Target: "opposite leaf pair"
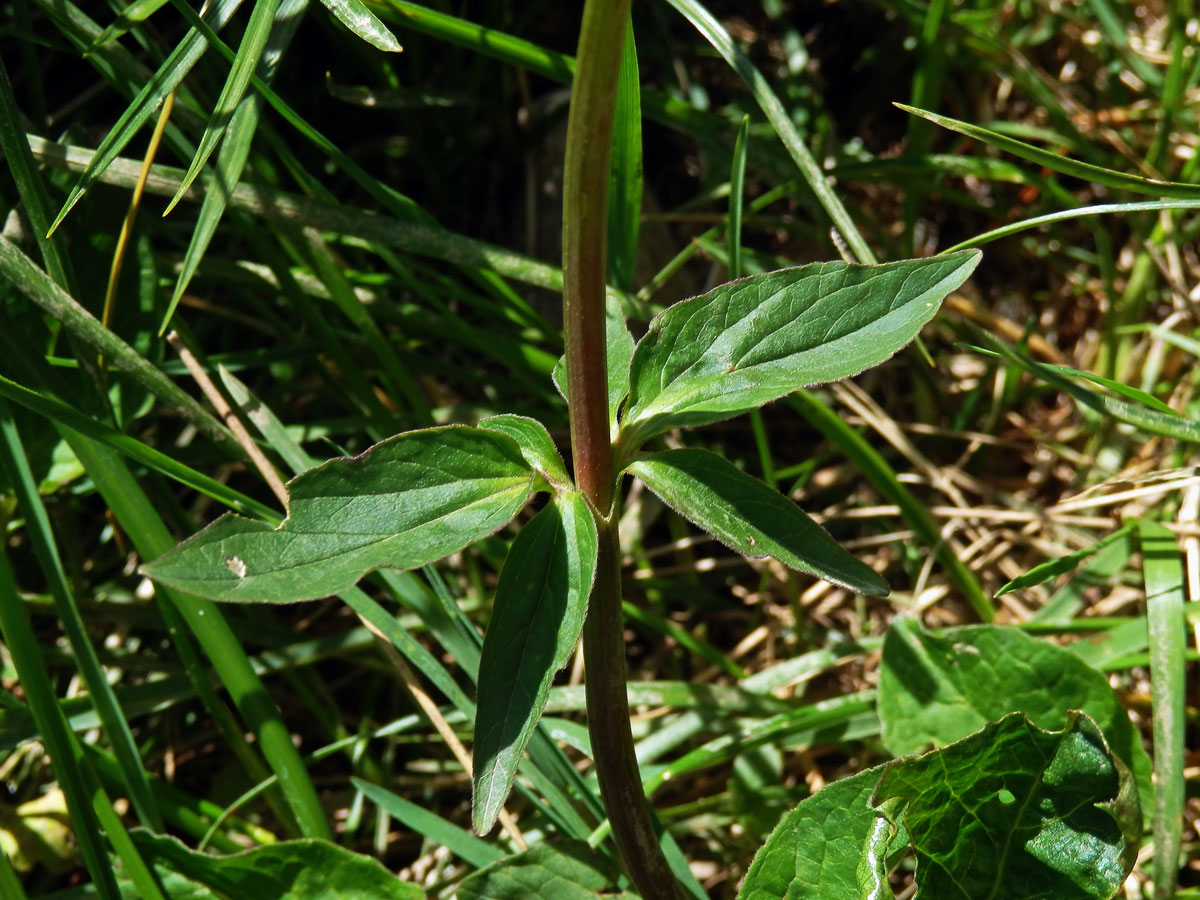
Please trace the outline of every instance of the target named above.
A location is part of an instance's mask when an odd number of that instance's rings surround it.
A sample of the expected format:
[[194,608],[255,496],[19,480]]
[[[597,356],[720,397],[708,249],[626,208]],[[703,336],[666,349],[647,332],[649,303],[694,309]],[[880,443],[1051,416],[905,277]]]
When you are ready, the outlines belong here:
[[[511,786],[519,759],[541,712],[554,674],[566,662],[580,633],[597,558],[596,512],[576,490],[547,430],[535,420],[509,415],[482,420],[479,427],[453,426],[404,433],[378,444],[359,457],[329,461],[289,483],[289,516],[278,526],[229,514],[143,569],[148,576],[172,587],[214,600],[277,603],[319,598],[347,590],[365,574],[379,567],[415,568],[454,553],[504,527],[539,490],[554,497],[517,535],[503,569],[481,663],[476,727],[475,826],[488,830]],[[741,279],[664,311],[636,346],[622,320],[609,317],[608,403],[619,476],[628,470],[673,508],[741,554],[768,557],[861,593],[882,596],[889,590],[881,577],[842,549],[792,502],[708,451],[680,449],[637,455],[643,443],[669,429],[707,424],[753,409],[802,387],[849,376],[885,360],[914,338],[947,294],[966,279],[981,257],[977,251],[876,266],[821,263]]]

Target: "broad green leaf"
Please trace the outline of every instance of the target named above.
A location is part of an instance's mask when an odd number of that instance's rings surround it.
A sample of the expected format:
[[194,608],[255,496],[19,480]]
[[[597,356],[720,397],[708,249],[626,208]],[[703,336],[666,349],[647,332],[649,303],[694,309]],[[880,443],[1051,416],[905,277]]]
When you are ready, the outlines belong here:
[[1091,545],[1074,552],[1038,565],[1004,585],[995,593],[996,597],[1018,590],[1039,585],[1062,574],[1073,571],[1085,560],[1112,543],[1125,539],[1133,530],[1134,526],[1130,523]]
[[289,482],[290,513],[279,527],[229,514],[143,568],[144,573],[163,584],[209,599],[238,602],[289,602],[318,598],[345,591],[368,572],[379,567],[414,568],[436,560],[498,530],[518,512],[530,495],[534,476],[513,440],[495,432],[456,425],[402,434],[381,442],[356,458],[331,460]]
[[[628,394],[630,383],[630,364],[634,354],[635,342],[627,327],[620,303],[616,298],[610,295],[606,303],[606,360],[610,426],[615,439],[618,428],[618,415],[622,403]],[[552,373],[552,379],[560,394],[569,401],[564,357],[560,357]]]
[[403,49],[391,32],[370,10],[361,0],[322,0],[323,5],[332,13],[351,31],[359,37],[381,50],[388,52],[399,52]]
[[192,850],[175,838],[137,830],[134,834],[135,842],[146,857],[214,890],[233,900],[421,900],[426,894],[416,885],[401,881],[376,860],[323,840],[309,839],[281,842],[226,856],[212,856]]
[[836,897],[840,900],[885,896],[877,892],[886,886],[886,860],[897,831],[868,804],[884,770],[881,765],[825,786],[785,815],[755,857],[738,896],[738,900],[829,900]]
[[1153,700],[1154,800],[1153,820],[1154,850],[1153,878],[1156,898],[1170,898],[1178,881],[1185,798],[1186,702],[1185,655],[1187,640],[1184,617],[1186,575],[1176,535],[1162,524],[1145,518],[1136,522],[1142,551],[1147,605],[1146,620],[1149,639],[1151,688]]
[[1114,752],[1132,769],[1142,783],[1148,783],[1149,760],[1129,717],[1105,676],[1067,649],[1030,637],[1015,628],[996,626],[972,626],[950,629],[937,635],[923,631],[911,618],[896,618],[885,640],[879,682],[879,708],[885,746],[898,755],[952,743],[1017,710],[1026,714],[1033,724],[1044,728],[1064,728],[1072,710],[1083,710],[1098,724]]
[[1131,785],[1128,771],[1111,755],[1098,728],[1083,714],[1071,713],[1060,732],[1044,732],[1016,713],[954,744],[926,755],[887,764],[872,801],[897,825],[903,825],[916,852],[917,900],[1034,900],[1107,900],[1120,888],[1136,857],[1140,814],[1127,792]]
[[813,264],[750,276],[669,308],[654,319],[632,358],[629,402],[622,421],[621,445],[630,452],[649,438],[671,428],[699,426],[749,411],[802,387],[848,377],[880,363],[905,346],[934,315],[944,297],[966,280],[981,258],[975,250],[952,255],[869,266],[832,262]]
[[789,500],[710,451],[683,449],[645,455],[626,468],[676,511],[742,555],[754,557],[770,556],[790,567],[871,596],[886,596],[890,588],[878,574],[841,548],[821,527]]
[[570,490],[573,484],[567,472],[561,456],[552,438],[544,425],[532,418],[509,414],[488,417],[479,422],[479,427],[499,432],[512,438],[518,445],[523,456],[528,464],[558,490]]
[[481,835],[490,830],[511,789],[517,766],[545,704],[554,674],[568,662],[579,637],[596,568],[598,547],[595,523],[583,495],[577,492],[557,497],[520,530],[500,573],[493,610],[484,640],[478,680],[474,752],[474,827]]
[[584,842],[570,841],[553,845],[542,844],[499,861],[471,875],[459,885],[456,895],[457,900],[596,900],[598,896],[612,897],[606,890],[616,878],[604,865],[602,856]]

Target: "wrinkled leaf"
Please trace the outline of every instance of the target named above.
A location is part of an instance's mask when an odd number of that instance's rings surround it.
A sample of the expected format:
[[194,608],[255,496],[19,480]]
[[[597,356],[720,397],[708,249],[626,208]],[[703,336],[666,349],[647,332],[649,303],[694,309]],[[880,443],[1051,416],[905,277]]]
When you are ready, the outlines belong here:
[[421,900],[425,895],[419,887],[399,880],[376,860],[322,840],[310,839],[281,842],[226,856],[212,856],[194,851],[173,837],[156,835],[139,829],[131,833],[144,856],[234,900]]
[[569,489],[572,483],[559,452],[550,434],[542,424],[534,419],[516,415],[506,414],[484,419],[478,423],[480,427],[507,435],[517,443],[526,462],[550,483],[559,489]]
[[456,896],[457,900],[594,900],[616,879],[603,863],[603,858],[583,841],[571,841],[553,845],[542,844],[497,862],[471,875],[460,884]]
[[430,563],[498,530],[520,510],[532,490],[533,474],[513,440],[492,430],[452,426],[405,433],[383,441],[358,457],[332,460],[289,482],[290,515],[277,529],[265,522],[228,514],[142,569],[146,575],[169,586],[209,599],[239,602],[289,602],[323,597],[346,590],[367,572],[385,566],[407,569]]
[[910,342],[935,313],[943,298],[966,280],[981,258],[974,250],[945,256],[866,266],[834,262],[807,265],[749,277],[723,285],[706,294],[675,305],[655,318],[633,355],[629,401],[622,423],[622,444],[629,449],[670,428],[699,426],[748,411],[802,387],[845,378],[882,362]]
[[481,834],[490,830],[512,786],[518,763],[546,703],[554,674],[568,662],[580,634],[597,562],[597,531],[588,506],[580,492],[558,497],[523,527],[513,543],[500,575],[493,612],[485,637],[479,671],[474,751],[474,827]]
[[884,768],[875,767],[828,785],[800,803],[782,819],[754,859],[737,900],[819,900],[864,898],[886,896],[878,892],[886,885],[886,860],[897,831],[868,804]]
[[888,584],[872,569],[848,553],[791,501],[710,451],[685,449],[646,454],[626,469],[641,479],[650,489],[676,511],[741,554],[753,557],[771,556],[788,566],[870,596],[887,596]]
[[888,764],[872,800],[894,823],[904,825],[917,857],[917,900],[975,900],[984,896],[996,900],[1107,900],[1120,888],[1136,856],[1136,823],[1141,815],[1124,790],[1130,783],[1128,772],[1111,755],[1098,728],[1083,714],[1073,713],[1061,732],[1044,732],[1016,713],[957,743],[925,755]]
[[403,49],[393,34],[370,10],[361,0],[321,0],[324,6],[331,12],[351,31],[359,37],[381,50],[389,52],[399,52]]
[[977,626],[949,629],[939,636],[924,631],[910,618],[895,619],[885,640],[879,683],[879,708],[885,745],[897,755],[951,743],[1016,710],[1025,713],[1034,725],[1044,728],[1063,728],[1069,722],[1072,710],[1083,710],[1097,723],[1113,750],[1142,780],[1149,777],[1149,760],[1129,717],[1104,675],[1066,649],[1030,637],[1013,627]]

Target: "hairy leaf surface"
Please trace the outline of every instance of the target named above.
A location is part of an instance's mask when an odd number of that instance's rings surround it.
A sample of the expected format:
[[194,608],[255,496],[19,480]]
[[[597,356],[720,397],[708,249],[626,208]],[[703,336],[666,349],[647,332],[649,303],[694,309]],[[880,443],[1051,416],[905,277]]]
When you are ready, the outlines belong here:
[[758,480],[742,472],[720,456],[705,450],[681,449],[645,455],[627,468],[673,509],[738,552],[751,557],[772,556],[784,564],[869,596],[887,596],[888,584],[869,567],[841,548],[827,533],[792,502]]
[[450,554],[502,527],[521,509],[531,493],[534,475],[514,441],[498,432],[459,425],[406,433],[383,441],[358,457],[332,460],[289,482],[290,514],[280,527],[230,514],[219,520],[142,569],[149,577],[175,588],[214,600],[241,602],[289,602],[323,597],[348,589],[367,572],[380,567],[415,568]]
[[474,753],[474,826],[479,834],[489,831],[510,790],[520,758],[545,706],[554,674],[568,662],[580,634],[597,562],[597,535],[594,521],[582,494],[576,492],[559,496],[524,526],[515,539],[500,574],[492,616],[484,640],[478,680]]
[[633,355],[629,400],[622,423],[622,444],[629,449],[670,428],[704,425],[748,411],[802,387],[845,378],[882,362],[910,342],[934,314],[945,296],[964,282],[981,258],[974,250],[944,256],[869,266],[832,262],[807,265],[744,278],[667,309],[655,319]]

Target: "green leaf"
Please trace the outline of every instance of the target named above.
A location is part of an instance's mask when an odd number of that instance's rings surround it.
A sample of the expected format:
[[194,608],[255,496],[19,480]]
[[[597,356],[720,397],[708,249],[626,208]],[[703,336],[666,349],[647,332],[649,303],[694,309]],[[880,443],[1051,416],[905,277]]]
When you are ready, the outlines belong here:
[[1116,755],[1137,774],[1140,782],[1149,775],[1149,760],[1127,713],[1105,676],[1068,650],[1031,637],[1014,628],[984,625],[949,629],[937,635],[922,631],[913,619],[896,618],[885,640],[879,682],[879,709],[885,746],[899,755],[953,742],[1014,711],[1024,712],[1035,726],[1047,728],[1065,728],[1072,710],[1083,710],[1098,724]]
[[910,342],[935,313],[945,296],[964,282],[981,259],[975,250],[946,256],[869,266],[832,262],[807,265],[749,277],[722,285],[711,292],[671,307],[655,318],[633,355],[629,403],[622,421],[621,444],[629,453],[650,437],[674,427],[695,427],[746,412],[805,386],[845,378],[882,362]]
[[878,574],[841,548],[821,527],[789,500],[710,451],[683,449],[644,455],[626,469],[641,479],[650,489],[676,511],[741,554],[753,557],[770,556],[791,567],[870,596],[886,596],[890,588]]
[[490,830],[511,789],[517,766],[546,703],[554,674],[568,662],[580,634],[597,562],[598,538],[591,512],[582,494],[575,492],[557,497],[520,530],[500,573],[492,617],[485,636],[479,671],[474,746],[474,828],[481,835]]
[[[614,440],[618,429],[618,414],[622,403],[628,394],[630,385],[630,365],[635,349],[635,342],[626,324],[620,303],[616,298],[609,296],[606,303],[606,350],[607,380],[610,426]],[[568,401],[565,356],[560,358],[552,373],[552,379],[560,394]]]
[[465,879],[458,887],[457,900],[595,900],[616,879],[602,862],[604,858],[584,842],[571,841],[553,845],[543,844],[494,863]]
[[631,18],[627,18],[626,32],[616,92],[607,212],[607,247],[609,262],[610,282],[626,292],[632,289],[637,258],[638,238],[642,209],[643,178],[641,90],[635,38]]
[[1064,556],[1053,559],[1038,565],[1004,585],[995,593],[996,597],[1018,590],[1042,584],[1062,574],[1073,571],[1084,561],[1108,545],[1126,538],[1133,531],[1134,525],[1126,525],[1089,546]]
[[737,900],[827,900],[831,898],[862,898],[884,896],[876,892],[886,886],[886,861],[889,847],[897,833],[869,804],[884,768],[880,765],[827,785],[786,814],[754,858]]
[[289,482],[290,516],[276,529],[266,523],[229,514],[143,568],[143,573],[164,584],[209,599],[239,602],[289,602],[323,597],[346,590],[367,572],[383,566],[414,568],[436,560],[498,530],[518,512],[530,496],[534,476],[512,439],[495,432],[456,425],[402,434],[381,442],[359,457],[329,461]]
[[1056,172],[1112,188],[1169,198],[1200,198],[1200,185],[1180,183],[1144,178],[1077,161],[975,125],[896,102],[897,107],[913,115],[919,116],[942,127],[976,139]]
[[1107,900],[1117,891],[1131,869],[1137,841],[1123,790],[1130,784],[1128,773],[1111,755],[1098,728],[1083,714],[1071,713],[1062,732],[1044,732],[1016,713],[942,750],[887,765],[872,800],[896,824],[905,826],[917,857],[917,897],[932,900],[1034,900]]
[[1147,603],[1146,617],[1150,651],[1150,673],[1153,702],[1154,792],[1153,830],[1154,838],[1153,878],[1156,898],[1170,898],[1178,881],[1185,798],[1186,703],[1185,654],[1187,643],[1184,614],[1186,576],[1177,537],[1161,523],[1139,518],[1137,525],[1142,551]]
[[425,895],[419,886],[401,881],[374,859],[355,853],[324,840],[309,839],[281,842],[226,856],[213,856],[193,851],[175,838],[138,830],[133,833],[137,844],[145,855],[191,879],[222,893],[233,900],[397,900],[421,900]]
[[399,52],[403,49],[393,34],[370,10],[361,0],[322,0],[323,5],[332,13],[351,31],[359,37],[381,50],[388,52]]
[[479,427],[505,434],[515,441],[527,463],[558,490],[569,490],[574,486],[567,472],[561,456],[552,438],[544,425],[534,419],[511,414],[488,417],[479,422]]

